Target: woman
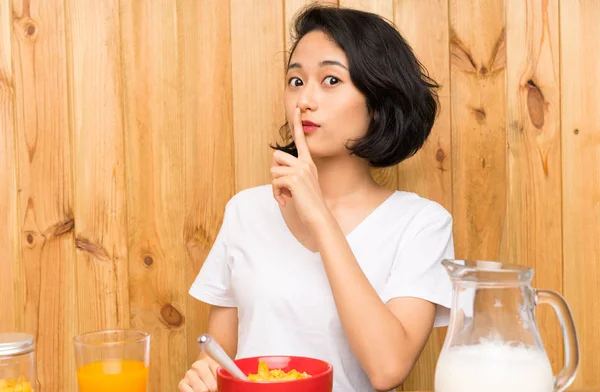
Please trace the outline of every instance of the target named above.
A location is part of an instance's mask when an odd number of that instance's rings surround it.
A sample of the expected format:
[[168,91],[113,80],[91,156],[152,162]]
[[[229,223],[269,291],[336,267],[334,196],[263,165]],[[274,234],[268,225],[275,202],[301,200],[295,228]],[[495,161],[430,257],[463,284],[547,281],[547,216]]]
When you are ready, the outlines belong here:
[[[401,384],[410,373],[434,326],[446,323],[452,287],[440,261],[453,257],[452,218],[442,206],[411,193],[389,190],[377,184],[370,174],[369,166],[382,167],[398,164],[420,149],[431,131],[437,109],[435,83],[427,77],[408,45],[391,25],[377,15],[353,10],[312,5],[299,15],[294,26],[295,38],[288,63],[285,109],[290,125],[281,129],[292,139],[289,144],[276,147],[271,168],[272,184],[242,191],[228,202],[221,230],[189,294],[211,305],[208,330],[232,357],[271,355],[298,355],[326,360],[334,366],[334,388],[335,392],[390,390]],[[179,384],[180,392],[216,391],[215,362],[202,356]]]

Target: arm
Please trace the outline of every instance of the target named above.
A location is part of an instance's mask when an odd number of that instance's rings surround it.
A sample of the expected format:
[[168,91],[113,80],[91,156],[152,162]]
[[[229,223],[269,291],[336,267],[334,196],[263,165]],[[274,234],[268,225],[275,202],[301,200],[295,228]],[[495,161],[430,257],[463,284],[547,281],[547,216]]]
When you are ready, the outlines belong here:
[[334,218],[330,218],[314,228],[319,243],[319,247],[341,321],[350,345],[375,389],[380,390],[389,390],[401,384],[409,374],[420,354],[433,328],[436,304],[417,298],[395,298],[384,304],[362,271],[351,250],[342,231]]
[[[227,307],[211,306],[209,314],[208,333],[213,336],[226,352],[229,355],[234,358],[237,350],[237,308],[233,307]],[[197,360],[192,365],[178,385],[179,392],[217,392],[216,372],[219,365],[210,357],[201,352]]]
[[[235,358],[237,351],[238,329],[238,315],[237,308],[233,307],[229,307],[211,306],[209,311],[208,328],[208,332],[219,344],[232,359]],[[199,358],[202,359],[207,356],[201,352]]]

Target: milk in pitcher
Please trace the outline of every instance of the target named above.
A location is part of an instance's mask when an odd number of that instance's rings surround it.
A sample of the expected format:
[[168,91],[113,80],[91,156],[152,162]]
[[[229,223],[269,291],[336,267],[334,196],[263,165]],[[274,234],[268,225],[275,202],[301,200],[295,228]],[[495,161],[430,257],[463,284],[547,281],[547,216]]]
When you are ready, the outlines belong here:
[[504,342],[484,342],[479,344],[460,346],[454,346],[442,351],[437,364],[435,379],[435,392],[553,392],[555,383],[550,363],[545,353],[538,348],[523,346],[512,346]]

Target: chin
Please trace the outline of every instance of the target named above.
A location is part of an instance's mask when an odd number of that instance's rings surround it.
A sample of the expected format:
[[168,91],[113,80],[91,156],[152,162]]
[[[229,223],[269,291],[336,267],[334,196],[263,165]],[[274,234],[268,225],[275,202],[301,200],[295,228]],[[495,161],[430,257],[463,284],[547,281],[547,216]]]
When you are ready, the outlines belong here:
[[309,149],[311,153],[311,157],[315,160],[324,160],[337,158],[341,158],[348,155],[347,152],[336,152],[319,150],[318,148],[313,149],[309,145]]

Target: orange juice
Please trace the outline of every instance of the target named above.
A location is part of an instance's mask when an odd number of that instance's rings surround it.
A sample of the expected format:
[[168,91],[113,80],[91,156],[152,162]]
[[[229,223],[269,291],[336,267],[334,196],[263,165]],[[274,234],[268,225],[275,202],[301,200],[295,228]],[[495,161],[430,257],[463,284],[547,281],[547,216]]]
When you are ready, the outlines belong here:
[[131,360],[110,360],[108,361],[94,362],[80,368],[77,372],[79,388],[79,392],[146,392],[146,386],[148,375],[148,371],[143,362]]

